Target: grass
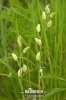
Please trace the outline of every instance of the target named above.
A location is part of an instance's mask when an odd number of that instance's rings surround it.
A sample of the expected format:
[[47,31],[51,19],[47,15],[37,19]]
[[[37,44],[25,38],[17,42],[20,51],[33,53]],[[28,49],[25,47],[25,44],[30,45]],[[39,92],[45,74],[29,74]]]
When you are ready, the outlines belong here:
[[[66,34],[65,35],[66,29],[65,30],[66,25],[66,16],[65,12],[66,6],[66,1],[64,0],[30,0],[22,0],[24,1],[16,0],[8,0],[8,2],[5,2],[5,0],[0,0],[0,47],[1,45],[0,50],[0,100],[24,100],[24,95],[19,92],[26,90],[24,89],[32,88],[36,90],[38,89],[42,89],[44,92],[43,97],[39,96],[39,98],[37,98],[37,100],[65,100],[66,98],[66,73],[65,75],[66,71],[66,46],[65,48],[66,42],[65,38]],[[51,12],[56,12],[56,13],[52,19],[53,24],[52,27],[48,28],[47,29],[46,25],[49,19],[48,18],[46,22],[43,22],[41,15],[45,8],[45,7],[49,2],[50,6]],[[23,67],[23,64],[27,64],[26,65],[28,69],[25,73],[23,72],[21,76],[22,77],[18,77],[18,70]],[[41,47],[36,44],[34,39],[35,37],[39,38],[42,42],[42,46]],[[19,35],[22,37],[21,44],[23,45],[20,48],[17,42],[17,39]],[[41,56],[41,58],[39,62],[36,61],[36,55],[40,50]],[[36,29],[37,24],[40,24],[41,28],[39,35],[37,34]],[[13,52],[17,55],[18,59],[18,61],[14,61],[14,60],[11,55],[12,53]],[[27,47],[31,47],[30,48],[25,55],[23,52],[23,49]],[[36,100],[36,96],[36,95],[31,96],[29,94],[30,100]],[[41,78],[39,70],[41,66],[43,71],[43,75]],[[49,16],[48,14],[47,18]]]

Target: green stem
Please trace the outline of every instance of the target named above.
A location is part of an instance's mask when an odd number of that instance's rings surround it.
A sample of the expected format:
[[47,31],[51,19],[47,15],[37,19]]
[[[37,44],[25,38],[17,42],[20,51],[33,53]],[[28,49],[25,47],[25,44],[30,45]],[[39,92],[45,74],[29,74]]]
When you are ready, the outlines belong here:
[[[23,92],[23,87],[22,82],[20,78],[18,78],[21,89],[21,93],[22,91]],[[24,96],[23,93],[22,94],[22,100],[24,100]]]

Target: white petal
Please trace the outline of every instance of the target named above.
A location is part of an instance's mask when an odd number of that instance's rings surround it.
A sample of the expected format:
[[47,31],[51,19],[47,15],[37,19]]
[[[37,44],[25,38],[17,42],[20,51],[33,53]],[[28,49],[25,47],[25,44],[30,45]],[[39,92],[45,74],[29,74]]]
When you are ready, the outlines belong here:
[[13,53],[11,54],[13,59],[16,61],[18,60],[16,54]]
[[52,20],[50,20],[47,24],[47,26],[48,28],[52,26]]
[[42,45],[42,41],[40,39],[36,38],[35,37],[35,41],[40,47]]
[[21,67],[18,71],[18,77],[21,77],[22,73],[22,69]]
[[50,14],[48,13],[50,13],[49,3],[45,8],[46,13]]
[[42,19],[45,20],[46,20],[46,14],[44,10],[42,13]]
[[27,67],[24,63],[23,65],[23,69],[22,67],[24,73],[25,72],[27,71]]
[[40,31],[40,24],[38,24],[36,28],[37,33],[41,32]]
[[19,35],[17,39],[17,42],[20,48],[22,46],[21,41],[22,37]]
[[52,13],[48,16],[51,18],[55,15],[56,12]]
[[23,53],[26,53],[29,49],[31,47],[27,47],[23,49]]
[[38,52],[36,56],[36,60],[39,61],[40,61],[40,52]]

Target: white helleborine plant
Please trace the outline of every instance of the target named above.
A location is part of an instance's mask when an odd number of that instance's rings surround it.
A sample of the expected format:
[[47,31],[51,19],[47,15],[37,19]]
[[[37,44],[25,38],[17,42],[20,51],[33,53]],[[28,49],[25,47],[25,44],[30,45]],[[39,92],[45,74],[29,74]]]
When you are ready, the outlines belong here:
[[27,67],[24,63],[23,65],[23,69],[22,67],[23,72],[26,72],[27,71]]
[[11,54],[13,59],[15,60],[13,61],[18,61],[17,55],[14,53]]
[[21,67],[18,71],[18,77],[21,77],[23,70],[22,72],[22,68]]
[[42,13],[42,19],[45,20],[46,20],[46,14],[44,10]]
[[46,13],[49,14],[50,12],[49,3],[45,8]]
[[40,25],[39,23],[36,27],[36,32],[39,33],[40,31]]
[[31,47],[27,47],[23,49],[23,53],[26,53],[29,49]]
[[52,20],[51,20],[47,23],[47,27],[50,28],[52,25]]
[[42,45],[42,41],[40,39],[36,38],[35,37],[35,41],[40,47]]
[[22,37],[19,35],[17,39],[18,46],[21,47],[22,47],[21,41]]
[[36,56],[36,60],[39,61],[40,61],[40,52],[38,52]]

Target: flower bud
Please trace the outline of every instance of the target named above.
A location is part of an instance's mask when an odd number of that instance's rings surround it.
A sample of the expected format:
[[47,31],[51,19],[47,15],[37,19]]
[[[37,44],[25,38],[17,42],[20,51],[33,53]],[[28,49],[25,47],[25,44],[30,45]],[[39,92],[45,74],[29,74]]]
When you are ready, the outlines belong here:
[[18,61],[16,54],[13,53],[11,54],[13,59],[15,60],[13,61]]
[[42,13],[42,19],[45,20],[46,20],[46,14],[44,10]]
[[36,60],[39,61],[40,61],[40,52],[38,52],[36,56]]
[[21,77],[22,73],[22,69],[21,67],[18,71],[18,77]]
[[40,76],[43,76],[43,71],[41,67],[40,68],[39,73],[40,71]]
[[52,20],[50,20],[47,24],[47,26],[48,28],[52,26]]
[[55,15],[56,12],[52,13],[48,16],[51,18]]
[[36,28],[36,32],[39,33],[40,31],[40,24],[38,24]]
[[46,13],[49,14],[50,12],[49,3],[45,8]]
[[30,47],[27,47],[23,49],[23,53],[26,53]]
[[45,11],[48,7],[49,9],[49,3],[47,6],[46,4]]
[[40,47],[42,45],[42,41],[40,39],[36,38],[35,37],[35,41]]
[[19,35],[17,39],[18,46],[21,47],[22,46],[21,42],[21,38],[23,38]]
[[22,67],[24,73],[25,72],[27,71],[27,67],[24,63],[23,65],[23,69]]
[[40,68],[39,72],[40,71],[41,74],[43,71],[41,67]]

